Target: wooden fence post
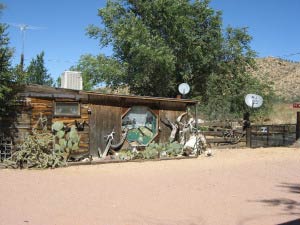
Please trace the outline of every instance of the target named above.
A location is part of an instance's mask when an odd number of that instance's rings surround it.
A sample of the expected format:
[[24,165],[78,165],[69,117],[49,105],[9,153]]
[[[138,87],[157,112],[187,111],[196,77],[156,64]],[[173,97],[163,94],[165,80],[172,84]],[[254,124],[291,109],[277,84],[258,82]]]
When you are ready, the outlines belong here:
[[252,126],[246,128],[246,147],[249,147],[250,149],[251,145],[251,127]]
[[300,137],[300,112],[297,112],[297,116],[296,129],[296,139],[297,141]]

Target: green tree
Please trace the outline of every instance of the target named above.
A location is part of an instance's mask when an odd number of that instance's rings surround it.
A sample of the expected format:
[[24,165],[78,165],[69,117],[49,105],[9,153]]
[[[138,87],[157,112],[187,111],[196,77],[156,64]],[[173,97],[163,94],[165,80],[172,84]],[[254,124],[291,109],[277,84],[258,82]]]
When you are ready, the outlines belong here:
[[115,88],[122,86],[122,82],[124,81],[126,72],[126,66],[117,60],[113,58],[102,55],[94,56],[89,54],[81,56],[78,65],[71,67],[71,70],[81,71],[83,79],[83,90],[91,90],[97,85],[101,83],[105,83],[108,87]]
[[56,87],[60,88],[61,86],[61,77],[59,77],[56,79],[55,86]]
[[27,69],[27,73],[26,82],[30,84],[35,84],[51,86],[53,85],[53,80],[47,70],[44,64],[44,52],[41,52],[41,53],[37,55],[35,59],[32,59]]
[[[12,72],[11,61],[13,53],[13,48],[12,50],[9,46],[9,37],[7,31],[8,26],[4,23],[0,23],[0,117],[1,117],[7,114],[9,109],[13,104],[13,100],[15,99],[15,92],[13,86],[15,79]],[[1,15],[3,8],[4,10],[4,5],[0,3],[0,13]]]
[[13,73],[17,83],[20,84],[26,84],[27,74],[26,70],[23,69],[22,65],[18,64],[13,67],[12,72]]
[[[221,12],[213,10],[209,5],[210,0],[197,0],[193,1],[187,0],[155,0],[151,1],[137,0],[108,0],[106,6],[98,11],[104,26],[100,27],[92,25],[88,27],[87,32],[90,37],[98,39],[101,46],[113,46],[114,55],[109,59],[120,63],[122,73],[111,74],[105,78],[107,83],[110,84],[109,80],[114,80],[114,85],[121,84],[127,85],[130,89],[130,93],[155,96],[174,97],[178,93],[177,88],[180,83],[185,82],[189,83],[191,87],[191,97],[196,97],[202,100],[206,112],[217,117],[221,114],[240,114],[247,109],[244,104],[244,94],[252,90],[257,90],[257,94],[266,95],[271,91],[248,74],[249,68],[255,68],[254,60],[255,54],[250,47],[251,37],[245,28],[236,29],[229,27],[223,31],[222,24]],[[92,78],[95,74],[102,82],[105,76],[98,73],[90,73]],[[105,61],[97,60],[93,62],[100,65]]]
[[[223,38],[223,47],[220,55],[221,59],[216,65],[216,69],[208,78],[206,92],[203,96],[203,100],[206,104],[203,108],[211,118],[220,118],[218,119],[233,117],[241,117],[243,113],[250,110],[248,106],[244,103],[244,97],[251,92],[263,96],[265,103],[260,111],[264,111],[266,113],[270,111],[270,100],[274,93],[272,89],[267,83],[263,83],[256,79],[250,72],[249,68],[255,69],[255,52],[251,50],[250,45],[251,38],[245,31],[246,28],[240,29],[236,29],[228,27]],[[252,115],[255,114],[253,110]]]
[[179,0],[175,1],[171,0],[161,1],[108,1],[106,7],[99,10],[99,14],[105,26],[104,28],[100,28],[93,26],[89,27],[88,32],[91,37],[95,37],[100,39],[100,44],[104,46],[111,44],[114,50],[114,57],[120,61],[127,64],[126,74],[124,82],[130,87],[130,91],[137,94],[158,96],[173,97],[177,94],[177,86],[182,82],[188,82],[192,84],[196,76],[201,76],[204,80],[207,75],[203,71],[201,65],[206,63],[210,59],[215,58],[211,49],[215,49],[216,45],[220,46],[218,39],[220,35],[220,15],[212,10],[208,7],[208,2],[201,2],[197,1],[193,3],[186,1]]

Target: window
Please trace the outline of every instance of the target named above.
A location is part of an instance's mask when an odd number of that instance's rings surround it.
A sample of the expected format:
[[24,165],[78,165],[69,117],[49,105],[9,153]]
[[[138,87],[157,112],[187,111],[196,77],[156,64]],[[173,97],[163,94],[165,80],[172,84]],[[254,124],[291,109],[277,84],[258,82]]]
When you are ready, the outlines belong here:
[[122,129],[126,128],[128,129],[127,140],[129,143],[134,143],[137,145],[144,146],[149,144],[154,138],[157,134],[158,128],[158,124],[156,115],[152,112],[149,108],[141,106],[133,106],[122,118]]
[[73,116],[75,117],[80,116],[80,104],[77,102],[55,102],[54,113],[55,116]]

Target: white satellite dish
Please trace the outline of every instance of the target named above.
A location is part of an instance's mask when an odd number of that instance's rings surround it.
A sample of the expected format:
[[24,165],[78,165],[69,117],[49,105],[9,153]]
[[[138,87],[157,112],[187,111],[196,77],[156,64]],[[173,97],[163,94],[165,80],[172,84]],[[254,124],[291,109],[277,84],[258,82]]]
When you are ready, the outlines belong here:
[[245,102],[249,107],[254,108],[258,108],[262,106],[263,102],[263,98],[261,96],[254,94],[247,94],[245,97]]
[[178,88],[179,92],[183,95],[188,94],[190,90],[190,86],[186,83],[181,83]]

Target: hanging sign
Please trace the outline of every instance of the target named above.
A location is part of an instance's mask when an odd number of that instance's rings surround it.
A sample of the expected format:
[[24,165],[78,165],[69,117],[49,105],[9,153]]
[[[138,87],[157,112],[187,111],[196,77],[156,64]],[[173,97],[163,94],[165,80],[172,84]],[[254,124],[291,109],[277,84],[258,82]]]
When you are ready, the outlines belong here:
[[300,103],[293,103],[293,108],[300,108]]

